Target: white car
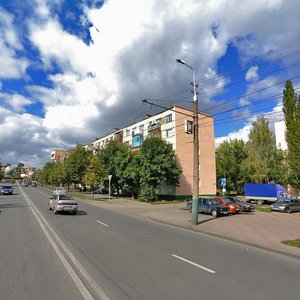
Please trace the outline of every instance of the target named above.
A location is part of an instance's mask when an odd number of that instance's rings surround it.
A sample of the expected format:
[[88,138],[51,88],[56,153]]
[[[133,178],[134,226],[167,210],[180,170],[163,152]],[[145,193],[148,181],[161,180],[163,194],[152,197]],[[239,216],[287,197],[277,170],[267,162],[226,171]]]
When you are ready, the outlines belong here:
[[58,187],[53,191],[53,195],[64,194],[66,194],[66,190],[62,187]]
[[50,197],[49,204],[49,210],[53,210],[55,215],[56,214],[59,212],[70,212],[75,215],[77,212],[78,208],[78,204],[77,200],[72,197],[71,195],[65,194],[58,194]]

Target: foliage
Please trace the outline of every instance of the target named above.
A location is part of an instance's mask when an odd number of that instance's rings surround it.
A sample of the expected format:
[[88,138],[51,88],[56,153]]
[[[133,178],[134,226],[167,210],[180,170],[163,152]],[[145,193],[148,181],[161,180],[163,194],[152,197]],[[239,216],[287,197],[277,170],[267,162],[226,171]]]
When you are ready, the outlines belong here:
[[52,162],[53,161],[46,163],[46,164],[43,169],[37,172],[36,177],[37,177],[39,182],[43,184],[58,185],[62,185],[65,181],[65,173],[64,166],[59,162]]
[[143,183],[141,186],[141,190],[139,194],[139,200],[145,202],[152,202],[158,200],[159,189],[155,188],[155,187],[150,185],[146,183]]
[[300,239],[296,239],[294,240],[287,240],[280,242],[286,245],[300,248]]
[[[143,143],[141,147],[140,156],[140,183],[142,188],[152,192],[150,192],[151,197],[159,185],[165,183],[169,185],[177,185],[179,182],[179,177],[182,171],[177,164],[176,159],[175,151],[172,149],[172,145],[158,137],[151,137],[146,139]],[[141,191],[142,195],[145,192]]]
[[283,92],[283,110],[285,118],[286,130],[285,135],[288,147],[287,160],[289,167],[289,183],[294,187],[300,189],[300,141],[300,97],[295,92],[292,82],[289,79],[286,83],[285,88]]
[[274,154],[274,165],[272,171],[272,175],[273,181],[283,186],[287,186],[289,182],[288,179],[288,171],[287,173],[288,167],[286,161],[286,152],[281,149],[277,149]]
[[89,163],[89,156],[93,154],[89,151],[87,151],[81,146],[83,145],[78,144],[75,149],[71,150],[69,154],[64,163],[66,175],[66,182],[69,184],[73,183],[74,184],[83,184],[83,178],[87,167]]
[[118,192],[123,186],[124,182],[122,181],[122,177],[128,158],[130,150],[129,146],[120,142],[119,142],[113,140],[108,142],[104,148],[100,150],[99,155],[104,165],[106,171],[108,175],[112,175],[111,184],[112,188],[115,188]]
[[99,156],[97,155],[95,156],[90,156],[89,159],[89,163],[87,167],[86,171],[83,177],[83,183],[88,186],[90,186],[92,190],[95,190],[99,185],[101,183],[107,178],[107,175],[102,162]]
[[255,183],[270,183],[272,180],[272,170],[274,166],[274,154],[276,150],[275,145],[275,139],[274,134],[270,131],[269,126],[269,121],[263,117],[258,117],[252,124],[252,128],[249,135],[249,140],[246,145],[247,157],[242,164],[242,170],[246,176],[244,177]]
[[122,159],[124,159],[120,169],[118,172],[118,176],[120,177],[120,183],[124,189],[126,189],[130,190],[132,194],[132,198],[134,198],[134,194],[138,192],[140,187],[140,153],[136,151],[137,152],[131,152],[130,149],[128,153],[127,151],[127,156]]
[[243,175],[241,169],[241,164],[246,157],[247,157],[245,149],[245,142],[242,140],[235,139],[228,141],[224,141],[218,148],[216,152],[217,178],[217,187],[221,190],[221,178],[226,178],[226,190],[231,191],[235,193],[240,193],[243,191],[244,181]]

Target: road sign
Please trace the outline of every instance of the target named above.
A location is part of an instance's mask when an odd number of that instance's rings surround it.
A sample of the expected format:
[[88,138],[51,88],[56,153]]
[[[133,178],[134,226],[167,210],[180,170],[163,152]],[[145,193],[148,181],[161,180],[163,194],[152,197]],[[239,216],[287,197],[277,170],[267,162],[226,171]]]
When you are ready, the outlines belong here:
[[226,178],[221,178],[221,184],[224,188],[226,185]]

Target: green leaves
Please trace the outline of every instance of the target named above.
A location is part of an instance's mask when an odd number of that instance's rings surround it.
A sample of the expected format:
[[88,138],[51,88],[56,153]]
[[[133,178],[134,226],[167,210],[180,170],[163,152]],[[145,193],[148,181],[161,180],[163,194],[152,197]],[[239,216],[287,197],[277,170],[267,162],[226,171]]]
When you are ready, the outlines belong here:
[[288,167],[288,173],[289,183],[294,187],[300,189],[300,132],[300,98],[295,92],[292,82],[289,79],[286,83],[285,88],[283,92],[283,110],[285,119],[286,129],[285,135],[288,148],[287,159]]

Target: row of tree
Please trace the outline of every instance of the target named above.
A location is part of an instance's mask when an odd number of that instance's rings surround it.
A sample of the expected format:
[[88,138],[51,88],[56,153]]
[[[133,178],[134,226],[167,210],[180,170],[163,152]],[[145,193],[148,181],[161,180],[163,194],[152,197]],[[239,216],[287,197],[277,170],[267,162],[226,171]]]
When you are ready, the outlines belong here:
[[300,190],[300,97],[296,94],[291,81],[287,81],[285,87],[283,94],[283,109],[286,128],[285,136],[287,142],[288,150],[284,151],[276,148],[276,143],[274,134],[269,127],[269,121],[263,117],[259,117],[252,124],[252,128],[249,135],[249,139],[246,143],[242,140],[236,140],[224,141],[218,148],[216,152],[217,172],[217,180],[218,188],[221,189],[221,178],[225,177],[227,179],[226,186],[227,191],[234,193],[243,193],[244,182],[263,183],[277,183],[286,186],[290,186]]
[[112,175],[111,180],[112,189],[118,193],[121,191],[130,191],[132,195],[138,195],[140,200],[145,201],[153,201],[157,199],[159,194],[159,188],[164,184],[176,186],[179,182],[179,177],[182,172],[176,161],[176,156],[171,144],[170,144],[158,137],[149,137],[142,144],[140,151],[132,151],[129,145],[114,141],[110,141],[104,148],[98,150],[98,152],[93,154],[92,151],[87,151],[80,145],[70,151],[64,161],[60,162],[48,162],[43,168],[37,172],[38,181],[43,184],[58,185],[71,185],[87,186],[92,190],[98,190],[100,185],[108,187],[108,175]]

